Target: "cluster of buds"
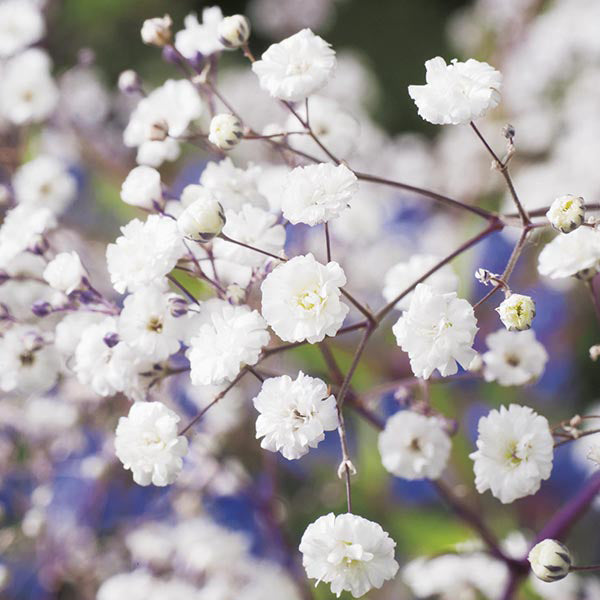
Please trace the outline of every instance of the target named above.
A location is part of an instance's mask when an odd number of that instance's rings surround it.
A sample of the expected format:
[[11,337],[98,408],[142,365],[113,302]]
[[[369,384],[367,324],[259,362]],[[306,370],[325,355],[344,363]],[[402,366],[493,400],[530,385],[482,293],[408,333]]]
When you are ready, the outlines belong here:
[[585,212],[584,198],[572,195],[564,195],[555,199],[546,214],[547,217],[553,228],[564,234],[570,233],[580,226],[581,226],[584,220]]
[[187,206],[177,220],[178,227],[182,235],[194,241],[201,242],[207,242],[220,234],[225,224],[225,217],[223,207],[206,188],[199,185],[189,185],[184,190],[181,198],[182,204]]
[[241,140],[243,136],[243,127],[241,122],[236,116],[226,113],[214,116],[211,121],[208,139],[211,143],[221,150],[226,151],[230,150],[236,146]]
[[536,577],[545,582],[555,582],[567,576],[571,568],[572,560],[570,552],[561,542],[551,539],[545,539],[533,547],[528,556],[532,571]]
[[504,326],[510,331],[522,331],[530,328],[536,313],[534,300],[529,296],[518,294],[510,294],[496,309]]

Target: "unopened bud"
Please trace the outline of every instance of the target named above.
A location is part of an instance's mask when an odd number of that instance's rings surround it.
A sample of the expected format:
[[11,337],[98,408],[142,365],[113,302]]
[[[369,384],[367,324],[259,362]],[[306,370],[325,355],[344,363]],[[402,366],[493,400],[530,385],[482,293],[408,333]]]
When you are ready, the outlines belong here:
[[600,356],[600,345],[594,345],[589,348],[589,355],[591,360],[593,361],[597,361]]
[[535,303],[531,297],[519,294],[510,294],[496,309],[502,322],[509,331],[522,331],[530,328],[532,321],[535,316]]
[[207,189],[199,185],[189,185],[183,191],[181,201],[187,207],[178,218],[177,222],[180,232],[186,237],[198,242],[207,242],[221,233],[225,222],[225,215],[221,205]]
[[340,464],[338,468],[337,473],[338,478],[342,479],[346,475],[346,471],[348,471],[350,475],[356,475],[357,471],[351,460],[343,460]]
[[130,69],[122,72],[119,76],[118,83],[118,87],[121,92],[125,94],[133,94],[139,92],[141,89],[142,82],[140,77],[136,71]]
[[224,47],[231,49],[237,49],[244,45],[249,39],[251,29],[249,21],[245,16],[236,13],[236,15],[225,17],[219,25],[218,30],[219,40]]
[[163,17],[153,18],[145,20],[141,29],[141,37],[144,43],[149,45],[153,45],[158,47],[162,47],[170,43],[172,35],[171,36],[172,19],[168,14]]
[[246,292],[242,287],[237,284],[230,284],[226,290],[226,300],[234,305],[239,305],[243,303],[246,297]]
[[566,234],[571,232],[577,228],[583,223],[585,214],[584,198],[572,195],[564,195],[555,199],[546,214],[546,216],[554,229]]
[[116,346],[119,342],[119,337],[117,333],[115,332],[109,332],[104,336],[103,341],[109,348],[112,348]]
[[150,141],[164,141],[167,137],[169,133],[169,125],[166,120],[161,119],[154,122],[148,127],[148,131],[147,136]]
[[211,121],[208,140],[213,144],[220,149],[225,151],[230,150],[239,143],[243,135],[243,126],[239,119],[233,115],[225,113],[214,116]]
[[52,307],[50,303],[45,301],[37,301],[32,305],[31,309],[34,315],[41,318],[46,316],[52,312]]
[[553,582],[564,578],[569,572],[571,566],[572,560],[570,552],[563,544],[556,540],[550,539],[546,539],[533,547],[528,556],[531,568],[536,577],[545,582]]
[[188,304],[186,300],[178,296],[170,298],[169,305],[170,312],[173,317],[178,318],[184,316],[188,313]]

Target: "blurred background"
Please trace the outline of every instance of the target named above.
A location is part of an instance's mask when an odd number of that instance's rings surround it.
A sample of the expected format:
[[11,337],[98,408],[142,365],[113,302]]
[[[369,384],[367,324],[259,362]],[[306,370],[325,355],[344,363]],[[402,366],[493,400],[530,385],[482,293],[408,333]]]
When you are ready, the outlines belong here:
[[[245,13],[253,23],[252,49],[256,56],[274,42],[307,26],[331,43],[345,63],[330,93],[361,122],[362,143],[352,164],[490,208],[511,210],[499,175],[489,169],[489,159],[467,127],[436,128],[422,121],[407,93],[408,84],[424,82],[424,62],[432,57],[487,60],[505,74],[503,106],[480,126],[496,149],[505,148],[500,129],[509,121],[516,127],[515,185],[528,208],[548,206],[556,195],[574,193],[596,201],[600,196],[600,113],[597,100],[600,89],[600,3],[590,0],[421,0],[251,0],[219,3],[224,14]],[[299,578],[296,548],[305,526],[323,514],[345,510],[344,488],[334,475],[340,458],[336,431],[301,461],[291,462],[261,451],[254,439],[254,418],[249,401],[258,388],[248,384],[201,424],[182,484],[164,489],[138,487],[110,457],[114,425],[129,403],[123,398],[97,399],[73,384],[64,384],[78,403],[65,403],[52,420],[8,397],[3,405],[0,468],[0,560],[7,570],[2,599],[94,599],[99,583],[111,575],[148,564],[158,574],[170,574],[170,556],[187,550],[170,549],[171,524],[204,516],[247,537],[251,556],[272,561]],[[119,96],[115,83],[123,69],[136,69],[148,90],[179,74],[155,49],[143,45],[138,32],[144,19],[169,12],[178,31],[186,15],[214,4],[187,0],[50,0],[47,7],[48,37],[42,42],[52,57],[67,107],[48,128],[31,129],[23,157],[51,148],[68,160],[80,186],[77,201],[64,217],[74,237],[86,236],[83,252],[108,290],[102,249],[137,212],[119,200],[119,187],[136,159],[119,138],[135,100]],[[591,474],[585,441],[558,449],[553,474],[538,494],[506,506],[474,491],[472,461],[478,419],[494,407],[512,402],[530,405],[554,424],[577,413],[594,412],[600,376],[587,351],[600,337],[586,288],[577,282],[541,280],[537,273],[537,253],[550,234],[538,234],[525,252],[511,282],[514,290],[534,296],[539,309],[533,329],[551,356],[543,376],[536,384],[515,389],[468,378],[429,386],[432,406],[457,422],[451,466],[444,477],[455,493],[480,512],[498,535],[522,553],[526,543]],[[397,542],[397,556],[402,565],[420,556],[436,556],[474,539],[474,533],[451,513],[428,482],[409,482],[390,477],[380,464],[376,429],[350,413],[348,419],[351,450],[358,472],[353,485],[354,512],[379,522]],[[375,307],[382,306],[381,283],[386,270],[414,247],[443,256],[475,231],[476,221],[438,209],[422,198],[369,188],[369,196],[381,205],[381,218],[372,226],[359,220],[337,234],[336,248],[353,290]],[[412,384],[406,357],[395,345],[389,326],[376,336],[354,379],[354,390],[383,418],[423,393]],[[455,263],[461,278],[460,294],[474,302],[487,292],[471,275],[478,266],[501,273],[516,239],[512,231],[495,234]],[[249,79],[238,74],[248,66],[240,53],[225,53],[220,66],[224,89],[259,120],[264,116],[252,103],[256,89],[243,105]],[[177,163],[164,166],[164,177],[173,195],[199,177],[210,155],[189,146]],[[559,599],[600,598],[593,575],[557,589],[528,582],[516,597]],[[600,561],[597,514],[592,510],[575,528],[568,543],[588,564]],[[437,596],[458,600],[501,597],[489,564],[475,577],[463,576],[460,587]],[[301,348],[269,364],[277,372],[304,371],[327,378],[327,369],[317,348]],[[192,416],[208,399],[175,380],[161,390],[184,415]],[[373,600],[423,598],[400,578],[369,597]],[[485,335],[499,328],[493,303],[481,305],[477,349],[485,352]],[[330,346],[342,370],[348,367],[357,339],[351,336]],[[307,231],[290,237],[289,252],[315,244]],[[254,147],[234,158],[259,162],[265,157]],[[310,593],[320,600],[332,597],[323,584]],[[213,591],[201,600],[230,599]],[[70,123],[69,136],[60,128],[61,121]]]

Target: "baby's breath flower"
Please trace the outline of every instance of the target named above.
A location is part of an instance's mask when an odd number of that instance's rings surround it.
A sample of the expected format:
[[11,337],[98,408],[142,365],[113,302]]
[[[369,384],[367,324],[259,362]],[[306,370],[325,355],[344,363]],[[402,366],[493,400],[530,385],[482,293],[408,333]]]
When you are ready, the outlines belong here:
[[231,150],[240,142],[243,135],[243,127],[240,121],[235,115],[224,113],[212,117],[208,140],[218,148],[225,151]]
[[546,214],[546,216],[554,228],[560,232],[566,234],[571,232],[577,228],[583,223],[585,214],[585,207],[583,198],[572,195],[564,195],[555,199]]
[[568,575],[572,561],[570,552],[566,546],[557,540],[549,539],[544,539],[533,547],[529,553],[528,558],[532,570],[536,577],[546,582],[554,582],[564,578]]
[[518,294],[510,294],[496,309],[502,322],[509,331],[522,331],[530,328],[536,313],[534,300],[529,296]]

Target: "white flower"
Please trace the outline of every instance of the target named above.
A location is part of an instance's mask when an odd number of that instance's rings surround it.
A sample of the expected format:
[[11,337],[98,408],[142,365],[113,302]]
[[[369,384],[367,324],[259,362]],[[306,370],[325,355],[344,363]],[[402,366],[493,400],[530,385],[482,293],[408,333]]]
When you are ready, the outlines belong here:
[[140,569],[129,573],[122,573],[111,576],[102,583],[97,591],[96,600],[119,600],[126,597],[130,600],[147,600],[153,598],[156,591],[158,581],[148,572]]
[[303,555],[303,565],[309,578],[330,584],[332,593],[339,597],[342,591],[349,591],[356,598],[361,597],[373,588],[380,588],[386,580],[392,579],[396,574],[399,567],[394,557],[395,543],[379,525],[362,517],[349,513],[336,516],[330,512],[308,526],[301,540],[299,548]]
[[566,234],[571,232],[580,226],[583,222],[585,214],[585,207],[583,198],[572,195],[563,195],[555,199],[546,214],[546,216],[553,227],[560,232]]
[[4,58],[13,55],[41,39],[45,32],[45,24],[41,13],[35,2],[30,0],[4,0],[0,5],[0,57]]
[[195,241],[206,242],[220,234],[225,224],[225,215],[222,207],[210,190],[200,185],[191,184],[185,187],[182,193],[181,200],[182,205],[186,207],[178,218],[177,225],[182,235]]
[[484,115],[499,104],[502,75],[487,63],[470,59],[463,63],[454,60],[448,66],[443,58],[437,57],[425,62],[427,85],[412,85],[408,87],[409,94],[417,106],[419,115],[424,119],[435,124],[458,124],[468,122]]
[[338,424],[335,396],[329,394],[328,386],[321,380],[307,376],[301,370],[295,380],[286,375],[267,379],[263,382],[260,393],[253,399],[254,406],[259,413],[256,423],[256,438],[262,438],[261,447],[272,452],[280,451],[287,460],[297,459],[306,454],[310,448],[315,448],[325,437],[324,432],[336,429]]
[[544,247],[539,256],[538,265],[538,270],[540,274],[554,279],[563,278],[585,273],[596,274],[600,260],[600,232],[588,227],[580,227],[571,233],[559,235]]
[[186,251],[175,221],[169,218],[156,215],[150,215],[145,222],[135,218],[121,229],[122,235],[113,244],[109,244],[106,251],[107,264],[113,286],[118,292],[123,293],[127,290],[132,291],[151,284],[169,273]]
[[57,104],[59,93],[51,74],[51,61],[45,52],[37,48],[31,48],[7,61],[2,71],[2,84],[0,88],[0,113],[8,120],[14,124],[19,126],[32,122],[41,122],[51,115]]
[[435,417],[430,417],[407,410],[396,413],[386,421],[384,430],[379,434],[378,445],[384,467],[392,474],[409,480],[420,479],[437,479],[444,470],[450,454],[451,442],[449,435],[444,429],[442,419]]
[[[139,101],[124,132],[124,142],[126,146],[138,148],[137,159],[138,163],[154,167],[158,167],[165,160],[174,161],[179,155],[179,144],[176,138],[183,135],[191,122],[202,114],[203,105],[197,90],[188,80],[167,80],[162,86],[156,89]],[[154,130],[157,126],[166,128],[165,134],[169,136],[160,140],[152,139]]]
[[243,15],[238,14],[226,17],[219,25],[218,31],[220,43],[227,48],[234,49],[241,47],[248,41],[250,34],[250,21]]
[[298,256],[275,268],[262,283],[262,313],[269,325],[282,340],[292,342],[306,340],[310,343],[320,342],[327,336],[334,336],[342,325],[349,310],[348,306],[340,301],[341,288],[346,282],[346,278],[340,265],[333,261],[324,266],[316,261],[312,254]]
[[510,294],[496,309],[502,322],[508,331],[520,331],[529,329],[536,313],[534,300],[529,296],[518,294]]
[[326,41],[316,35],[309,29],[304,29],[276,44],[271,45],[263,54],[260,60],[253,63],[252,68],[259,78],[260,86],[276,98],[293,102],[302,100],[321,89],[330,80],[336,65],[335,52]]
[[19,205],[7,212],[0,230],[0,268],[7,268],[18,254],[31,247],[35,244],[46,230],[56,225],[56,217],[50,209],[33,207],[27,204]]
[[[75,350],[81,339],[82,333],[88,326],[103,321],[107,316],[99,312],[85,311],[82,310],[69,313],[58,323],[55,329],[54,340],[54,344],[56,348],[65,358],[69,358],[74,354]],[[72,367],[69,360],[66,367]]]
[[484,376],[487,381],[496,381],[503,386],[522,385],[534,381],[542,375],[548,359],[548,355],[543,345],[537,341],[533,330],[518,332],[512,332],[502,329],[486,336],[486,343],[489,350],[483,354],[484,368]]
[[210,124],[208,140],[218,148],[225,151],[230,150],[238,144],[243,136],[243,127],[239,119],[235,115],[224,113],[213,117]]
[[176,33],[175,38],[175,47],[185,57],[192,60],[196,59],[198,55],[205,57],[222,50],[223,46],[219,40],[219,26],[223,20],[223,16],[221,10],[218,6],[203,8],[202,17],[202,23],[199,23],[197,15],[193,13],[186,16],[184,20],[185,29]]
[[349,206],[352,199],[358,190],[357,179],[353,172],[344,165],[336,166],[330,163],[319,164],[296,168],[289,175],[283,192],[282,203],[283,216],[293,224],[303,223],[313,226],[319,223],[323,223],[342,214]]
[[155,285],[139,289],[134,293],[125,298],[119,320],[118,332],[121,339],[149,361],[158,362],[165,360],[180,349],[180,341],[185,337],[185,330],[188,320],[185,316],[179,317],[173,316],[171,309],[173,300],[182,298],[176,294],[165,293],[161,287]]
[[37,207],[47,207],[55,213],[61,213],[73,199],[77,190],[76,179],[70,174],[61,161],[51,156],[42,155],[24,164],[16,171],[12,181],[16,200],[21,204],[27,204]]
[[217,385],[234,379],[245,365],[254,365],[258,360],[262,349],[269,341],[269,334],[264,320],[258,312],[251,310],[246,306],[232,306],[224,303],[219,309],[211,310],[206,322],[195,332],[186,355],[190,361],[191,371],[190,375],[193,385]]
[[490,488],[493,495],[503,503],[510,503],[519,498],[536,493],[540,489],[541,481],[549,478],[552,470],[554,443],[547,419],[537,414],[530,407],[511,404],[508,409],[504,405],[498,410],[492,410],[488,415],[479,419],[477,446],[478,450],[469,456],[474,462],[475,482],[478,492],[483,493]]
[[188,444],[186,438],[178,435],[179,416],[160,402],[137,402],[132,405],[127,417],[121,417],[116,428],[115,449],[117,458],[122,462],[125,469],[132,471],[134,482],[145,487],[151,483],[156,486],[167,486],[175,481],[183,466],[183,458],[187,452]]
[[261,208],[268,209],[268,203],[266,199],[258,190],[258,184],[262,169],[251,164],[245,169],[236,168],[229,156],[218,163],[209,162],[203,171],[199,182],[213,193],[215,197],[221,204],[225,210],[230,209],[238,212],[244,204],[248,203]]
[[[238,212],[227,210],[225,214],[227,220],[222,232],[230,238],[278,256],[283,250],[286,236],[284,226],[276,224],[277,220],[276,216],[260,208],[247,204]],[[264,264],[266,260],[270,260],[268,256],[227,241],[223,239],[216,239],[213,245],[215,257],[251,267],[259,267]]]
[[154,45],[159,47],[163,47],[171,41],[171,35],[172,19],[168,14],[163,17],[152,18],[144,20],[141,30],[141,37],[144,43],[150,45]]
[[162,203],[162,189],[160,173],[155,169],[148,166],[142,165],[136,167],[129,172],[121,187],[121,199],[127,204],[134,206],[151,210]]
[[538,579],[547,582],[554,582],[564,578],[568,575],[572,562],[571,554],[566,546],[557,540],[549,539],[544,539],[533,547],[529,553],[528,558],[533,572]]
[[[387,302],[390,302],[437,264],[440,262],[441,258],[431,255],[417,254],[410,257],[407,262],[398,263],[388,270],[385,276],[383,292],[383,296]],[[424,282],[437,292],[442,294],[456,291],[458,284],[458,278],[450,265],[445,265],[427,278]],[[413,290],[396,303],[395,308],[408,311],[414,291]]]
[[0,339],[0,389],[5,392],[19,392],[25,394],[42,393],[51,389],[57,382],[60,366],[59,356],[54,347],[45,340],[41,331],[35,327],[24,325],[16,325],[7,330]]
[[52,288],[65,293],[69,294],[80,287],[87,274],[76,251],[59,253],[55,258],[48,263],[43,273],[43,277]]
[[457,362],[466,369],[476,354],[472,347],[475,334],[477,330],[476,321],[471,305],[464,299],[457,298],[456,293],[439,293],[426,284],[419,284],[415,290],[409,307],[393,327],[397,342],[409,355],[412,371],[418,377],[428,378],[436,368],[442,376],[454,375],[458,369]]

